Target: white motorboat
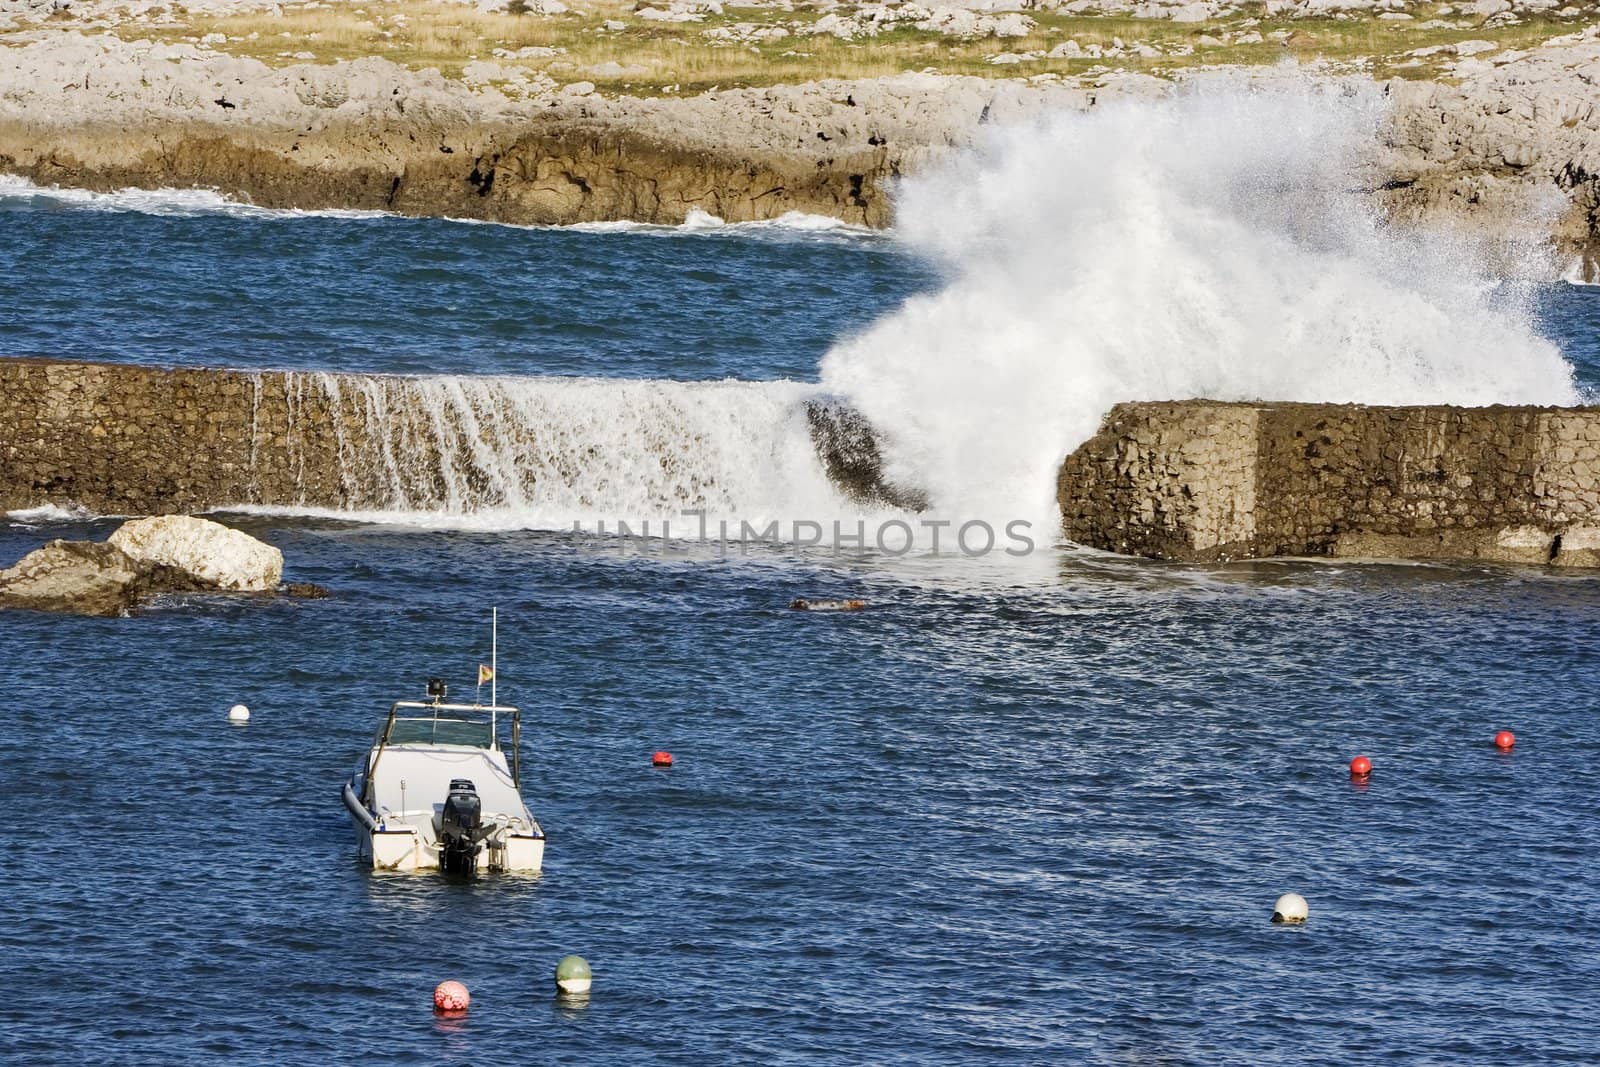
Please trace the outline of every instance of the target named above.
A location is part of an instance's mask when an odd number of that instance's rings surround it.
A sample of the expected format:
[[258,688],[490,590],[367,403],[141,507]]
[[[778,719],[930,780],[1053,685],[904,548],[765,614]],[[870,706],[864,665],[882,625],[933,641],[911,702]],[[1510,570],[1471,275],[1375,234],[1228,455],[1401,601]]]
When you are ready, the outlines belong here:
[[[543,831],[524,802],[520,790],[520,711],[512,706],[446,703],[444,682],[432,678],[428,688],[429,701],[397,701],[391,706],[384,726],[341,793],[357,832],[361,856],[377,870],[430,871],[472,875],[481,867],[493,872],[535,872],[541,869],[545,842]],[[509,748],[501,748],[501,727],[509,728]]]

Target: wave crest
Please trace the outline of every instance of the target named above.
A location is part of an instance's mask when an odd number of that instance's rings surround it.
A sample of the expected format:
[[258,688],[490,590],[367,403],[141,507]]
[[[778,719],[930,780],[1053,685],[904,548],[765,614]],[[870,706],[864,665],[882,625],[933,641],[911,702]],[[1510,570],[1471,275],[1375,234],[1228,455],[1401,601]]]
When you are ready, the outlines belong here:
[[1053,475],[1062,456],[1094,433],[1103,414],[1118,401],[1193,398],[1380,403],[1576,403],[1572,369],[1536,330],[1526,290],[1497,281],[1480,250],[1458,236],[1397,231],[1375,215],[1371,161],[1384,108],[1378,95],[1334,88],[1261,91],[1213,87],[1154,101],[1125,101],[994,133],[980,150],[903,185],[897,201],[900,237],[942,267],[948,282],[830,351],[821,368],[824,388],[847,397],[884,435],[889,477],[927,488],[935,507],[972,514],[1054,516]]

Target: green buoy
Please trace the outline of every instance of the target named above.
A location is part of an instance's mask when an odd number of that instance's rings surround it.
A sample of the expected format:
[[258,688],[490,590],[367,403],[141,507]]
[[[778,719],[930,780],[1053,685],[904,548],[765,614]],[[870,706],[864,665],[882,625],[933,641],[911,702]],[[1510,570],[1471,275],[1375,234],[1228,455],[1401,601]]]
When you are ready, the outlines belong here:
[[592,982],[592,974],[589,964],[583,957],[576,955],[569,955],[559,961],[555,970],[555,983],[560,994],[565,995],[576,995],[587,994],[590,990]]

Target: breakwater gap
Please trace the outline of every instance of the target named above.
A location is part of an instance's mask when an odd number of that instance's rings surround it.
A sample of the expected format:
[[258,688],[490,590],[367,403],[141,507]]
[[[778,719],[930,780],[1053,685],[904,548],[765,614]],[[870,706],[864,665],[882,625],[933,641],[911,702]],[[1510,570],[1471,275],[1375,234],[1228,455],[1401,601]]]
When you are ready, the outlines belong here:
[[[931,505],[918,488],[885,481],[883,441],[849,405],[800,383],[423,376],[170,368],[89,362],[0,359],[0,510],[76,505],[101,513],[152,514],[244,506],[385,515],[473,516],[497,512],[529,525],[560,529],[576,521],[673,515],[690,508],[731,516],[828,516],[855,507],[920,511]],[[1198,400],[1117,405],[1093,437],[1064,458],[1055,488],[1067,539],[1109,551],[1196,562],[1279,556],[1469,559],[1600,567],[1600,408],[1407,406],[1227,403]]]

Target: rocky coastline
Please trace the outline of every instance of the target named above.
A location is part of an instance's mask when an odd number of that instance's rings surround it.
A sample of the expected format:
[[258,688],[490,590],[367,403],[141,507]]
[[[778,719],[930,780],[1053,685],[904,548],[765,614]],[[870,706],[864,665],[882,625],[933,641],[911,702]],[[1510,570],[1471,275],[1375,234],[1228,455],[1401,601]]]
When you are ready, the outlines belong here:
[[[985,127],[1021,122],[1064,109],[1080,110],[1241,74],[1207,65],[1152,74],[1120,69],[1069,77],[980,77],[925,73],[709,91],[692,96],[601,95],[590,83],[480,83],[374,57],[273,65],[196,43],[162,43],[76,26],[10,33],[0,74],[0,171],[42,184],[101,190],[134,187],[202,187],[270,208],[363,209],[534,225],[623,220],[676,224],[697,210],[736,223],[804,211],[874,228],[891,223],[893,181],[981,138]],[[1539,48],[1491,53],[1457,44],[1443,80],[1388,80],[1389,116],[1373,150],[1374,202],[1392,217],[1524,238],[1532,225],[1555,239],[1563,257],[1593,275],[1600,243],[1600,25],[1548,39]],[[1251,67],[1250,82],[1367,78],[1313,63],[1297,68]]]
[[412,73],[380,59],[272,69],[252,60],[203,56],[191,47],[129,44],[112,37],[55,37],[15,50],[16,65],[0,76],[0,170],[40,183],[103,191],[127,187],[204,187],[266,207],[376,210],[526,224],[557,224],[619,220],[677,224],[696,209],[731,222],[771,219],[792,211],[829,216],[863,226],[884,226],[891,216],[884,184],[929,156],[967,141],[982,123],[1024,118],[1052,106],[1088,106],[1088,93],[916,75],[865,83],[839,82],[717,93],[682,101],[565,95],[536,103],[509,100],[497,92],[475,92],[434,72]]

